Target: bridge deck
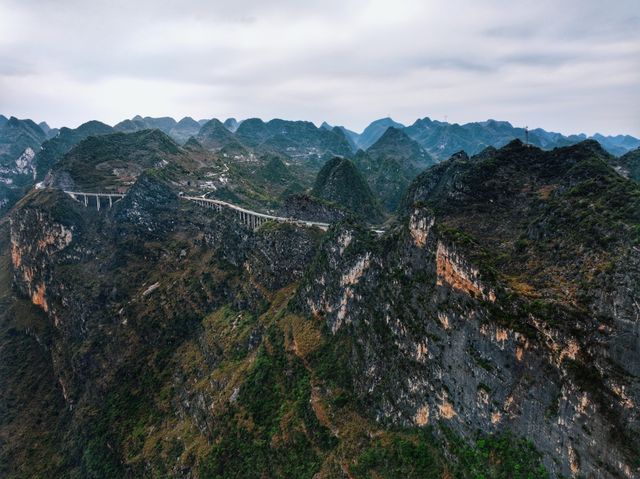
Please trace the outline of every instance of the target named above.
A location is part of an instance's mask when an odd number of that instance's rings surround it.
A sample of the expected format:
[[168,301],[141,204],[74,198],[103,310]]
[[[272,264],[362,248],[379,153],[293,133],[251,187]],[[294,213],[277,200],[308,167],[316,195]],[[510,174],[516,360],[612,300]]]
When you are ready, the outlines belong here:
[[76,195],[81,196],[85,196],[108,197],[113,197],[124,198],[125,194],[119,193],[101,193],[83,192],[71,191],[67,190],[63,190],[63,192],[71,196]]
[[274,216],[246,209],[224,201],[199,197],[185,196],[181,196],[181,198],[192,201],[210,203],[231,209],[243,213],[267,220],[271,220],[279,222],[286,222],[306,225],[307,226],[316,226],[326,230],[330,225],[329,223],[301,220],[293,218]]
[[[270,220],[283,223],[288,223],[310,227],[317,227],[325,231],[329,229],[330,223],[304,220],[294,218],[271,215],[254,211],[220,200],[205,198],[201,197],[180,195],[181,199],[198,203],[198,204],[214,206],[219,209],[226,208],[236,212],[240,215],[240,219],[249,226],[255,229],[265,222]],[[78,197],[84,197],[84,205],[88,206],[87,198],[94,197],[96,201],[97,210],[100,210],[100,202],[98,198],[109,198],[109,207],[113,205],[112,198],[118,201],[123,198],[127,194],[119,193],[99,193],[62,190],[67,194],[79,202]],[[385,231],[383,230],[371,228],[372,231],[379,235]]]

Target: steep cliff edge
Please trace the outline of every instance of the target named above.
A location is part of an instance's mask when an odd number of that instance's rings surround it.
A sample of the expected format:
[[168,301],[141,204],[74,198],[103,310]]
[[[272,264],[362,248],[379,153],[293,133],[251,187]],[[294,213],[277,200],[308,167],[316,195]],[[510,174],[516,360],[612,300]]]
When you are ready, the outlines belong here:
[[625,369],[628,364],[616,364],[605,350],[629,343],[619,340],[610,320],[558,304],[542,304],[513,293],[470,258],[466,248],[426,210],[417,207],[403,225],[379,244],[368,232],[348,227],[334,230],[332,238],[325,241],[309,280],[298,289],[297,309],[327,323],[335,338],[355,338],[343,365],[352,372],[354,393],[381,424],[407,427],[433,425],[445,426],[472,441],[477,431],[494,434],[505,430],[529,439],[543,454],[548,470],[570,476],[589,475],[633,477],[636,453],[638,377]]
[[61,455],[57,447],[61,440],[60,427],[64,422],[66,413],[62,391],[52,368],[49,350],[52,328],[47,317],[38,306],[33,305],[30,299],[18,296],[11,288],[11,247],[9,239],[9,222],[5,219],[0,221],[0,349],[2,356],[0,363],[0,477],[30,477],[43,476],[58,477],[62,476]]
[[[610,444],[616,444],[627,461],[608,457],[607,472],[630,476],[638,451],[636,436],[640,425],[637,406],[640,396],[637,325],[640,318],[639,296],[640,232],[640,190],[635,183],[619,176],[608,165],[612,157],[593,141],[545,152],[516,141],[499,150],[490,149],[472,158],[460,155],[423,173],[412,186],[405,201],[405,213],[410,216],[416,207],[427,209],[436,219],[439,229],[455,240],[466,252],[465,256],[503,288],[506,296],[495,302],[509,312],[508,304],[515,299],[526,307],[523,311],[505,315],[492,313],[493,319],[505,317],[511,322],[524,322],[554,356],[563,384],[568,379],[573,385],[561,387],[561,397],[582,401],[575,414],[561,419],[567,425],[584,427],[562,435],[601,445],[605,436]],[[600,462],[608,454],[573,445],[572,453],[563,457],[582,457],[582,466],[562,469],[565,475],[577,468],[584,474],[603,474]]]
[[[633,477],[637,474],[638,384],[638,186],[609,169],[595,145],[589,143],[548,153],[515,144],[470,158],[461,154],[417,177],[404,202],[402,218],[380,238],[356,221],[344,220],[323,233],[316,229],[269,223],[252,232],[227,215],[182,202],[156,174],[141,174],[126,197],[112,208],[96,212],[51,189],[31,192],[12,214],[9,250],[13,283],[36,328],[12,324],[19,336],[33,338],[29,367],[39,364],[50,385],[33,395],[41,401],[51,396],[55,418],[34,425],[26,445],[41,433],[50,449],[41,456],[27,456],[1,445],[7,477],[37,476],[43,471],[65,477],[376,477],[537,477],[559,476]],[[1,425],[3,439],[34,406],[25,406]],[[13,372],[0,369],[2,384],[17,392]],[[40,470],[29,469],[28,457],[40,457]]]

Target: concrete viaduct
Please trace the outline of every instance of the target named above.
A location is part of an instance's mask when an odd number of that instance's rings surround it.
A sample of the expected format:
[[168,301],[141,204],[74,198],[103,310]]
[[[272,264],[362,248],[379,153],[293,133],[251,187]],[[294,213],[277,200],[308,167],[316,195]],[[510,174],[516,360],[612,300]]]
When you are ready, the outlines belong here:
[[268,221],[274,221],[284,223],[292,223],[300,226],[313,227],[317,227],[325,231],[329,228],[329,223],[306,221],[293,218],[280,217],[261,213],[246,209],[220,200],[210,199],[200,197],[186,196],[180,196],[182,199],[194,202],[203,207],[220,211],[224,208],[229,210],[236,214],[239,221],[252,229],[256,229],[264,223]]
[[121,200],[126,194],[106,193],[93,193],[69,191],[65,190],[63,191],[72,198],[77,201],[84,204],[86,208],[91,204],[95,206],[98,211],[100,211],[101,207],[112,207],[114,203]]
[[[256,212],[224,201],[200,197],[180,195],[179,198],[185,201],[191,201],[202,207],[219,211],[223,209],[231,211],[238,220],[246,226],[254,230],[258,228],[267,221],[274,221],[282,223],[288,223],[308,227],[317,227],[325,231],[329,228],[329,223],[300,220],[299,219],[282,217]],[[91,207],[95,206],[98,211],[102,208],[111,207],[125,196],[124,194],[108,193],[94,193],[64,190],[64,192],[72,198],[87,207]]]

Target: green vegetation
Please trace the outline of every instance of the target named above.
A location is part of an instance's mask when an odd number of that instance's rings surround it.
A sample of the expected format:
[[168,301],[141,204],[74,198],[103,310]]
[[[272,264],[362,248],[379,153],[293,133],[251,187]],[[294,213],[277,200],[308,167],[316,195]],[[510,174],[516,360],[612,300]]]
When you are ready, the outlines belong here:
[[343,158],[334,158],[326,163],[318,174],[312,193],[316,197],[336,203],[370,222],[379,222],[382,218],[378,205],[367,183],[351,161]]
[[[358,478],[547,478],[540,455],[526,439],[509,435],[458,437],[433,415],[424,429],[387,424],[380,403],[411,418],[413,403],[393,403],[401,374],[417,371],[429,380],[424,357],[447,347],[469,366],[473,390],[495,408],[511,373],[523,388],[532,382],[534,361],[540,332],[530,322],[540,320],[560,339],[545,367],[588,393],[601,412],[615,400],[600,373],[586,367],[586,347],[570,359],[561,348],[562,333],[575,334],[593,318],[584,316],[594,283],[621,271],[620,259],[637,239],[638,191],[632,182],[615,176],[600,158],[570,158],[567,164],[528,148],[519,153],[537,173],[519,182],[523,161],[513,161],[514,146],[483,159],[454,161],[427,174],[448,176],[415,203],[431,210],[438,219],[430,234],[456,248],[460,260],[479,270],[479,280],[495,288],[496,300],[447,293],[435,286],[437,270],[433,249],[417,247],[405,226],[379,239],[361,223],[347,219],[321,234],[300,235],[310,247],[302,268],[281,274],[270,247],[284,245],[284,257],[308,250],[291,239],[295,226],[267,223],[253,236],[222,215],[209,215],[179,203],[168,188],[157,183],[187,173],[201,180],[224,162],[199,168],[215,155],[198,149],[204,160],[191,171],[193,157],[155,133],[115,135],[103,151],[96,137],[83,142],[85,165],[66,159],[90,185],[113,186],[111,173],[123,151],[133,152],[144,172],[128,199],[102,216],[77,206],[59,194],[43,190],[27,197],[17,219],[40,218],[75,227],[73,247],[49,258],[52,269],[41,275],[41,260],[31,258],[26,276],[44,278],[55,321],[9,290],[8,241],[4,230],[0,283],[1,348],[11,363],[1,365],[0,412],[0,476],[141,477],[332,477],[346,473]],[[238,182],[216,194],[277,205],[280,194],[305,175],[278,155],[265,155],[254,162],[228,168]],[[369,187],[348,160],[332,159],[318,176],[317,188],[341,204],[377,208]],[[467,335],[470,341],[458,348],[449,341],[464,325],[483,326],[477,321],[489,321],[509,329],[498,334]],[[450,424],[464,425],[470,410],[457,393],[461,383],[443,381],[440,387],[456,410]],[[531,345],[503,372],[514,332],[524,333],[516,340]],[[345,303],[348,309],[343,326],[332,333],[328,319]],[[171,166],[160,166],[136,148],[179,159]],[[367,253],[372,262],[361,276],[348,270]],[[46,250],[48,242],[27,229],[23,238]],[[547,418],[565,413],[558,397],[548,405]],[[406,360],[417,345],[401,337],[425,339],[416,361]],[[264,280],[265,275],[283,275],[277,286]],[[15,398],[35,397],[22,411]],[[6,437],[19,437],[11,447],[4,447]],[[271,146],[288,143],[282,137],[272,140]],[[370,390],[365,373],[376,379]],[[151,226],[137,222],[145,214]],[[615,413],[605,418],[617,426]],[[491,344],[502,341],[499,354]],[[305,272],[302,288],[295,282]],[[278,190],[272,183],[290,183]]]
[[235,406],[230,409],[218,433],[219,441],[212,448],[200,468],[201,477],[264,477],[265,472],[272,476],[310,478],[316,473],[321,463],[319,452],[328,450],[334,446],[336,441],[319,421],[311,407],[311,388],[309,374],[298,358],[285,353],[283,334],[276,326],[271,326],[253,364],[252,369],[242,386]]
[[379,202],[387,212],[395,213],[411,181],[423,170],[434,164],[434,160],[430,156],[418,143],[408,137],[405,132],[398,128],[391,127],[387,129],[375,143],[368,148],[366,152],[360,151],[354,156],[354,163],[366,179],[371,189]]
[[541,461],[540,455],[527,440],[515,438],[508,434],[483,437],[468,445],[450,429],[443,426],[442,430],[454,461],[444,460],[438,440],[430,428],[414,432],[394,432],[385,434],[383,438],[375,440],[360,455],[350,471],[357,479],[392,478],[431,478],[454,477],[464,479],[548,479],[548,475]]
[[88,137],[82,141],[53,166],[53,182],[55,186],[62,185],[70,179],[78,188],[90,191],[116,190],[131,185],[142,171],[149,169],[160,169],[164,177],[168,179],[181,177],[196,167],[196,162],[191,158],[170,138],[158,130],[145,130],[128,134],[118,133]]
[[417,433],[404,435],[394,434],[384,440],[377,440],[359,456],[356,463],[350,470],[354,477],[359,479],[390,478],[441,478],[444,470],[440,453],[435,447],[436,441],[427,429]]
[[453,450],[458,459],[458,463],[453,470],[454,476],[466,479],[548,479],[549,475],[542,464],[540,455],[529,441],[516,438],[508,434],[487,437],[476,440],[475,445],[465,445],[449,431],[447,435],[453,446]]
[[604,277],[623,272],[629,248],[640,241],[640,188],[638,184],[619,175],[608,164],[612,158],[591,140],[576,145],[547,152],[514,141],[501,150],[490,150],[470,160],[455,157],[428,170],[418,177],[409,190],[404,206],[407,215],[416,204],[428,207],[438,219],[438,232],[463,249],[465,255],[488,280],[499,281],[511,291],[530,299],[542,299],[584,309],[596,298],[596,292],[607,285]]

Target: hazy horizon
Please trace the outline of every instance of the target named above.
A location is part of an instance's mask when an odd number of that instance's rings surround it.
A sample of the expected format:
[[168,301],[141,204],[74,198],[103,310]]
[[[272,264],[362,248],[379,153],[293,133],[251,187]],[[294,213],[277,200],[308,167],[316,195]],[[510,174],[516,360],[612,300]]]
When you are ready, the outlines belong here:
[[[337,126],[344,127],[358,134],[362,134],[365,128],[375,121],[388,118],[407,127],[412,125],[416,121],[426,118],[435,121],[446,122],[450,124],[458,124],[462,125],[470,123],[481,123],[489,121],[505,121],[510,123],[515,128],[523,128],[527,127],[530,131],[540,128],[548,132],[555,133],[560,133],[566,136],[583,134],[589,137],[593,136],[598,133],[604,136],[627,136],[640,137],[640,135],[635,135],[630,133],[618,132],[607,134],[600,132],[588,133],[580,131],[562,131],[552,130],[543,126],[521,125],[515,124],[507,119],[492,118],[488,118],[481,120],[474,120],[466,122],[455,122],[443,119],[434,118],[427,115],[407,122],[388,115],[387,116],[373,119],[360,129],[352,128],[348,125],[340,123],[332,123],[326,122],[332,126]],[[233,116],[227,117],[219,117],[213,116],[209,118],[201,118],[188,115],[180,117],[176,117],[171,115],[159,115],[152,118],[172,118],[177,122],[186,117],[189,117],[196,121],[217,119],[223,122],[228,119],[232,118],[239,122],[254,118],[258,118],[265,122],[272,120],[279,119],[287,121],[311,121],[315,126],[319,128],[325,120],[317,122],[301,118],[294,119],[277,117],[269,118],[250,117],[246,118],[238,118]],[[110,126],[114,126],[127,119],[132,120],[135,116],[146,117],[151,117],[148,115],[137,114],[129,118],[123,118],[114,122],[110,122],[104,121],[98,118],[93,118],[70,125],[53,125],[45,119],[28,118],[26,117],[17,119],[23,120],[28,119],[38,123],[45,122],[51,128],[63,128],[61,127],[75,128],[89,121],[99,121]],[[0,112],[0,114],[8,118],[16,115],[11,115]]]
[[301,4],[292,0],[265,2],[246,0],[230,3],[191,0],[184,2],[83,2],[72,0],[56,2],[0,0],[0,114],[48,122],[51,127],[75,126],[95,118],[111,125],[136,115],[205,118],[286,118],[341,125],[359,132],[372,120],[389,116],[405,125],[424,117],[461,124],[490,118],[566,134],[640,135],[640,11],[635,0],[620,0],[606,4],[597,0],[556,2],[544,0],[535,3],[490,1],[479,4],[466,0],[448,2],[331,0]]

